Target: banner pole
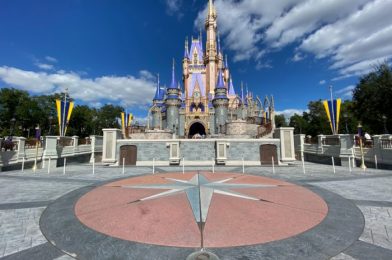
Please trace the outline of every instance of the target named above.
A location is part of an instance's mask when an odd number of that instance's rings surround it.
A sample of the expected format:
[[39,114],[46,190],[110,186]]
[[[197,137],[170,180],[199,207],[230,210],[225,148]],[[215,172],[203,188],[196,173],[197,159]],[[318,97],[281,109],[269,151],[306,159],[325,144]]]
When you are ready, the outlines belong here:
[[333,94],[332,92],[333,88],[331,84],[329,88],[330,92],[331,102],[332,118],[332,125],[333,130],[332,132],[334,136],[336,133],[336,127],[335,114],[334,107]]

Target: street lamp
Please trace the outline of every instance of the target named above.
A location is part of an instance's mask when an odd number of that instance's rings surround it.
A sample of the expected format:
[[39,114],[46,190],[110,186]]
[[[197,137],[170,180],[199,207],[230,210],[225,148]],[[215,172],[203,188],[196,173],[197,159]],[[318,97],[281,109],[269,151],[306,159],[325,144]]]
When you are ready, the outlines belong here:
[[345,122],[346,134],[349,134],[348,125],[347,123],[348,115],[347,113],[344,113],[343,116],[345,120]]
[[37,127],[35,129],[36,146],[35,151],[35,158],[34,162],[33,171],[36,172],[37,168],[38,149],[41,136],[41,130],[38,124]]
[[362,139],[362,126],[360,122],[358,125],[358,132],[359,140],[361,155],[361,164],[360,168],[364,170],[366,170],[367,167],[366,167],[364,159],[364,155]]
[[49,119],[49,130],[48,135],[50,136],[51,135],[52,127],[53,116],[51,114],[48,119]]
[[387,122],[387,118],[384,114],[382,117],[384,126],[384,134],[388,134],[388,131],[386,123]]

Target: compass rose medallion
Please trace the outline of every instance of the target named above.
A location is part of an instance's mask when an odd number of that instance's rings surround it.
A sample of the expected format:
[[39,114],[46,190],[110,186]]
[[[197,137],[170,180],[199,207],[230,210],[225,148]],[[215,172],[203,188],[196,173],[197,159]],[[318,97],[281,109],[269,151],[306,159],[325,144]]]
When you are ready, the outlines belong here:
[[185,191],[188,200],[193,212],[194,218],[198,225],[202,236],[202,249],[203,247],[203,231],[207,218],[212,198],[214,193],[248,200],[269,202],[269,201],[250,196],[242,193],[233,191],[232,189],[257,188],[266,188],[277,187],[277,185],[251,184],[243,184],[231,183],[229,182],[239,177],[232,177],[217,181],[211,181],[198,171],[189,181],[172,178],[162,177],[164,179],[173,182],[168,184],[156,184],[128,185],[121,186],[122,188],[141,189],[163,189],[167,190],[157,194],[139,199],[128,203],[136,203],[160,198],[168,196],[172,196]]

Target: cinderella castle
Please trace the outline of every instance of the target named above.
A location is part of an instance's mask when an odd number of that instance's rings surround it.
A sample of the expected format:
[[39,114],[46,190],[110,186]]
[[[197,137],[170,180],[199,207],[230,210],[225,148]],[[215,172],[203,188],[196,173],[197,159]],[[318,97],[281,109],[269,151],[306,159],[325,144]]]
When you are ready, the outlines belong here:
[[171,85],[167,86],[160,86],[159,78],[152,106],[149,111],[148,131],[158,131],[166,130],[181,138],[203,138],[208,137],[231,136],[236,137],[245,136],[250,138],[267,137],[274,131],[274,98],[266,96],[263,102],[246,89],[244,94],[244,88],[241,82],[240,92],[234,86],[227,59],[221,48],[220,38],[217,34],[217,13],[213,1],[209,0],[207,17],[205,21],[206,41],[204,46],[202,32],[197,39],[185,40],[185,46],[182,64],[182,79],[181,83],[177,81],[174,63],[173,64]]

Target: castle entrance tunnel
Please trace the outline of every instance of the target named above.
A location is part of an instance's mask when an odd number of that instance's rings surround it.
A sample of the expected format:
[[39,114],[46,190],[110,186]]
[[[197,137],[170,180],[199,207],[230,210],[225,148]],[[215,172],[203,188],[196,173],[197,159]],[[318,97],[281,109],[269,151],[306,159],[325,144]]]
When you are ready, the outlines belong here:
[[189,130],[188,138],[195,138],[193,137],[197,134],[201,136],[206,135],[206,131],[204,126],[203,124],[199,122],[196,122],[192,124]]

